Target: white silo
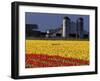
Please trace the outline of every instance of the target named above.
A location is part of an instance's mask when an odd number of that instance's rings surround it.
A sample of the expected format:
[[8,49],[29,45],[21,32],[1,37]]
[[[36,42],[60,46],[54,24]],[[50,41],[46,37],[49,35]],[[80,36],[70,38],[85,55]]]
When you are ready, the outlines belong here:
[[84,32],[83,25],[84,24],[83,21],[84,23],[83,17],[82,19],[81,17],[77,19],[77,38],[83,38],[83,30]]
[[68,17],[64,17],[63,22],[63,28],[62,37],[65,38],[69,38],[69,34],[70,30],[69,31],[70,27],[70,19]]

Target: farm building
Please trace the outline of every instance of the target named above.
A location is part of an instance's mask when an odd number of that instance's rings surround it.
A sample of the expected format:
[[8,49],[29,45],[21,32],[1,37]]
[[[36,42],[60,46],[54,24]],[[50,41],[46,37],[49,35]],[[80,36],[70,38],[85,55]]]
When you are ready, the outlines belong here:
[[76,22],[71,21],[70,18],[66,17],[64,17],[63,22],[63,24],[59,27],[55,29],[51,29],[47,30],[47,36],[50,37],[57,37],[70,38],[77,38],[75,39],[80,38],[88,38],[89,37],[89,33],[86,31],[85,31],[83,27],[84,27],[84,22],[83,18],[78,18]]

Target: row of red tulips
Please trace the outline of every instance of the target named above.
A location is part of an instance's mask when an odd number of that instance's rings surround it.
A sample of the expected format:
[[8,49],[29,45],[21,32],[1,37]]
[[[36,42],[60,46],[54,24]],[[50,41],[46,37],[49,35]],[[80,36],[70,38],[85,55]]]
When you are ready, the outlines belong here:
[[89,61],[86,61],[78,59],[72,58],[66,58],[68,57],[64,58],[66,57],[56,56],[52,56],[41,54],[26,54],[26,58],[25,62],[26,64],[26,68],[35,67],[51,67],[64,66],[72,66],[85,65],[89,65]]

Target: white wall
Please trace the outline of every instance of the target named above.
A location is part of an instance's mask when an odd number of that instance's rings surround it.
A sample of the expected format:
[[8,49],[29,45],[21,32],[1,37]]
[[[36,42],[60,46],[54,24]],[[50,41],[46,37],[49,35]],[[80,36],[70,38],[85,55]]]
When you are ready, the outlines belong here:
[[[12,81],[14,80],[10,78],[10,69],[11,67],[10,68],[11,62],[10,64],[11,60],[10,61],[11,57],[11,2],[15,0],[1,0],[0,3],[0,81]],[[100,0],[20,0],[23,1],[37,2],[50,3],[66,4],[77,5],[81,5],[94,6],[98,6],[99,9],[98,14],[100,14],[100,4]],[[90,75],[74,76],[59,77],[47,78],[35,79],[33,80],[36,81],[57,81],[55,80],[63,81],[61,80],[66,81],[81,81],[79,80],[84,81],[99,81],[100,79],[100,74],[96,75]],[[98,17],[98,22],[100,21],[100,15]],[[34,79],[30,79],[28,80],[28,79],[26,81],[31,81]],[[98,27],[100,26],[100,23],[98,23]],[[99,36],[99,40],[100,42],[100,38]],[[99,53],[98,56],[99,57],[100,57]],[[98,61],[100,62],[100,58]],[[99,67],[100,69],[100,65],[99,63]],[[97,29],[100,30],[100,28]],[[100,31],[99,34],[100,36]],[[100,46],[99,47],[100,49]],[[100,51],[99,52],[100,54]],[[99,71],[100,73],[100,70]]]

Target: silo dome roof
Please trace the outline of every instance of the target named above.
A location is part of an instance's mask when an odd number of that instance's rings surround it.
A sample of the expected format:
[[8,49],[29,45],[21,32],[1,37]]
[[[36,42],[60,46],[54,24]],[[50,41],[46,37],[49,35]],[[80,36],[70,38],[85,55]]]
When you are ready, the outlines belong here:
[[83,18],[81,17],[79,18],[78,19],[78,20],[82,20],[83,22]]
[[66,17],[63,18],[69,20],[70,20],[70,18],[66,16]]

